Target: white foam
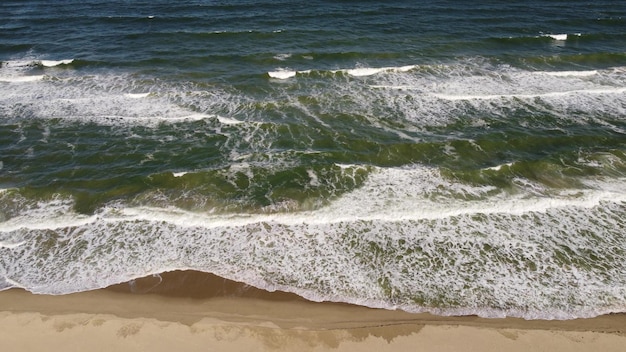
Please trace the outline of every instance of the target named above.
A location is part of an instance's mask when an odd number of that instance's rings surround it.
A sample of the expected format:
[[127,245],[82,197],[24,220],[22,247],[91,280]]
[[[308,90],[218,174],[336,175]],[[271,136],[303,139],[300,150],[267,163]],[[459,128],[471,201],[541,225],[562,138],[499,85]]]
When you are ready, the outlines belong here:
[[[102,210],[94,222],[58,230],[52,237],[46,230],[12,233],[10,243],[28,241],[13,249],[2,248],[2,275],[32,291],[55,294],[98,288],[148,275],[176,269],[200,270],[265,289],[295,292],[310,300],[347,302],[375,307],[441,314],[475,314],[488,317],[515,316],[527,318],[561,319],[592,316],[608,311],[623,311],[624,296],[623,255],[616,251],[606,257],[616,256],[614,262],[600,261],[586,269],[574,263],[564,264],[554,255],[566,246],[573,251],[607,251],[624,246],[619,213],[624,211],[624,180],[614,180],[616,188],[595,184],[598,188],[538,197],[521,188],[513,195],[492,188],[466,185],[444,178],[437,170],[416,165],[409,168],[367,168],[372,170],[363,185],[334,200],[326,207],[311,211],[276,214],[227,214],[197,213],[175,208],[133,207],[115,203]],[[426,302],[442,300],[444,307],[415,304],[414,297],[423,297]],[[232,166],[241,171],[247,167],[246,163]],[[47,246],[43,257],[39,252],[42,245]],[[344,172],[355,166],[341,165]]]
[[384,71],[386,69],[382,68],[358,68],[354,69],[349,69],[344,71],[350,75],[359,77],[364,76],[368,76],[376,74]]
[[65,59],[63,60],[41,60],[40,62],[42,66],[48,67],[52,67],[62,65],[66,65],[70,64],[75,60],[73,59]]
[[[418,168],[416,169],[383,169],[372,174],[366,183],[356,190],[339,198],[330,204],[328,208],[322,209],[317,213],[323,221],[348,221],[356,219],[369,220],[399,221],[413,219],[439,219],[468,214],[502,214],[519,215],[529,212],[544,212],[551,208],[576,207],[590,208],[596,206],[602,201],[626,200],[626,193],[621,194],[607,191],[584,190],[578,197],[572,198],[568,196],[558,197],[536,197],[524,192],[515,196],[506,196],[502,193],[480,200],[461,200],[466,196],[480,199],[494,191],[493,187],[469,187],[447,181],[440,176],[436,170]],[[448,190],[438,197],[434,196],[442,189]],[[442,198],[446,201],[434,201],[430,198]],[[387,202],[393,198],[393,206]],[[349,206],[358,203],[358,207]],[[458,194],[452,198],[450,194]]]
[[245,122],[231,118],[223,116],[211,114],[195,113],[197,114],[192,114],[184,116],[163,117],[163,121],[196,121],[210,119],[217,119],[221,124],[228,125],[237,125]]
[[333,164],[341,168],[342,169],[347,169],[355,167],[358,167],[358,165],[354,164],[346,164],[337,163]]
[[[318,225],[360,221],[377,221],[392,222],[412,220],[436,220],[472,214],[502,214],[518,216],[531,212],[540,213],[554,209],[574,207],[592,208],[605,201],[626,201],[626,193],[600,190],[579,190],[573,195],[564,191],[562,195],[548,197],[544,195],[537,196],[532,183],[520,184],[524,189],[517,195],[506,195],[502,193],[480,200],[485,195],[494,191],[494,187],[471,187],[452,183],[441,178],[436,170],[424,169],[392,169],[379,169],[373,173],[366,183],[356,190],[340,197],[325,207],[317,210],[283,214],[258,214],[236,213],[215,215],[191,212],[180,209],[148,207],[131,207],[115,210],[113,219],[117,220],[119,216],[125,220],[160,221],[166,220],[178,226],[212,228],[231,226],[243,227],[258,223],[269,222],[286,225],[295,225],[305,223]],[[313,183],[318,178],[310,175]],[[111,221],[107,216],[102,215],[104,220]],[[462,200],[467,197],[479,200]],[[443,189],[447,191],[435,197]],[[445,199],[445,201],[433,201],[433,199]],[[344,164],[343,168],[352,167]],[[457,194],[456,198],[449,195]]]
[[4,242],[0,242],[0,248],[13,249],[21,246],[26,243],[26,241],[22,241],[20,242],[14,243]]
[[500,165],[499,165],[492,167],[485,168],[485,170],[491,170],[498,171],[502,169],[502,167],[506,167],[504,166],[510,167],[514,164],[511,162],[512,163],[508,163]]
[[307,175],[308,175],[310,180],[309,184],[314,187],[320,186],[321,184],[317,175],[314,170],[310,169],[307,169]]
[[218,115],[215,115],[215,116],[220,123],[226,125],[236,125],[244,123],[242,122],[244,121],[235,120],[237,119],[222,116]]
[[378,74],[382,72],[406,72],[414,69],[417,65],[408,65],[404,66],[392,67],[370,68],[358,68],[352,69],[342,70],[350,75],[358,77],[367,76]]
[[[623,218],[625,180],[581,180],[586,189],[551,190],[524,179],[514,180],[511,190],[461,184],[443,176],[437,170],[417,165],[401,169],[339,164],[345,178],[367,170],[368,177],[351,191],[337,195],[313,210],[286,213],[275,203],[275,213],[222,213],[209,209],[201,213],[168,207],[109,204],[92,218],[73,213],[71,203],[57,210],[48,205],[24,211],[16,218],[0,223],[0,232],[11,232],[11,239],[0,239],[11,248],[1,247],[0,274],[41,293],[63,293],[94,288],[172,269],[198,269],[271,290],[278,289],[299,293],[312,300],[333,300],[387,308],[399,307],[411,311],[432,311],[442,314],[476,314],[489,316],[556,317],[590,316],[605,311],[624,309],[623,257],[607,272],[561,264],[554,257],[554,253],[566,246],[581,251],[623,248]],[[514,105],[473,102],[457,104],[439,100],[432,94],[518,97],[555,94],[550,107],[558,113],[558,103],[591,110],[623,108],[620,84],[599,82],[607,77],[605,70],[585,80],[564,76],[541,75],[511,68],[478,65],[439,67],[417,72],[396,71],[345,84],[345,77],[330,77],[328,93],[311,90],[306,92],[320,100],[314,110],[286,93],[280,102],[308,116],[336,116],[343,108],[334,103],[338,94],[349,101],[350,111],[365,118],[370,125],[385,130],[379,116],[411,121],[399,131],[409,134],[411,126],[446,123],[459,114],[459,107],[468,104],[489,116]],[[66,116],[68,111],[78,110],[77,116],[103,117],[104,113],[138,122],[181,118],[221,120],[219,114],[192,114],[180,106],[194,106],[193,111],[217,112],[230,116],[254,119],[256,99],[167,87],[150,87],[146,90],[161,92],[148,101],[124,99],[124,92],[138,89],[129,77],[95,77],[86,82],[76,79],[59,93],[48,81],[33,87],[11,86],[0,94],[1,105],[35,101],[32,108],[35,116]],[[235,148],[230,158],[243,160],[229,171],[252,175],[257,148],[267,151],[272,141],[253,127],[250,134],[234,136],[233,143],[245,137],[246,149]],[[423,294],[428,300],[443,296],[462,307],[443,308],[421,307],[410,299]],[[322,180],[323,173],[307,168],[311,187]],[[371,89],[370,85],[390,87],[422,87],[418,90]],[[391,295],[381,288],[378,279],[388,279]],[[604,90],[612,92],[610,97],[586,96]],[[272,153],[270,163],[284,162]],[[45,257],[36,257],[45,244]],[[538,265],[535,271],[529,270],[528,262]],[[488,169],[500,170],[505,164]]]
[[269,77],[272,78],[284,80],[285,79],[291,78],[296,76],[297,72],[298,71],[284,70],[279,70],[275,71],[272,71],[268,72]]
[[17,83],[33,82],[42,80],[44,79],[44,75],[30,75],[26,76],[0,76],[0,82]]
[[402,85],[370,85],[369,87],[376,89],[383,89],[402,90],[423,90],[423,88],[415,87],[416,86]]
[[291,57],[293,55],[289,53],[285,54],[278,54],[274,56],[274,59],[281,61],[283,61]]
[[[356,77],[361,77],[370,76],[386,72],[407,72],[412,70],[418,66],[416,65],[408,65],[404,66],[371,68],[369,67],[363,67],[351,69],[342,69],[323,71],[335,74],[340,73],[344,73]],[[267,72],[271,78],[282,79],[292,78],[298,74],[309,74],[314,71],[310,69],[306,70],[295,70],[279,69],[279,70]]]
[[545,34],[542,36],[547,37],[548,37],[557,41],[563,41],[567,40],[568,36],[567,34]]
[[151,94],[149,93],[127,93],[123,96],[133,99],[140,99],[148,97]]
[[178,116],[139,116],[117,115],[105,115],[99,116],[99,118],[111,121],[117,121],[121,123],[126,122],[145,122],[149,123],[164,122],[170,122],[193,121],[199,121],[209,119],[217,118],[217,116],[211,114],[193,113],[193,114]]
[[621,94],[626,92],[626,87],[620,88],[607,87],[607,88],[586,89],[566,91],[529,94],[497,94],[475,95],[456,95],[435,93],[431,93],[432,96],[440,99],[453,101],[470,100],[488,100],[501,99],[524,98],[522,99],[535,98],[560,97],[571,95],[594,94],[592,95],[601,94]]
[[[349,84],[337,77],[325,77],[324,73],[348,74],[348,70],[318,71],[332,85],[330,89],[345,98],[354,114],[366,118],[371,125],[393,133],[404,132],[381,122],[380,117],[385,116],[397,121],[409,121],[411,128],[420,129],[424,126],[447,124],[460,117],[459,112],[469,108],[480,111],[488,118],[502,113],[502,108],[515,108],[520,105],[537,105],[537,109],[548,109],[556,116],[572,121],[575,115],[563,113],[571,109],[592,113],[603,110],[605,116],[612,114],[621,114],[624,83],[623,79],[611,70],[597,70],[593,76],[590,71],[570,72],[566,74],[546,74],[517,69],[509,66],[493,66],[489,63],[479,61],[452,65],[420,65],[418,70],[414,65],[398,67],[379,67],[361,73],[376,73],[366,80]],[[334,102],[336,95],[318,94],[313,87],[309,93],[319,101],[319,110],[312,111],[313,116],[329,116],[344,113]],[[290,104],[308,116],[310,115],[301,102],[294,100]],[[544,98],[542,102],[532,101],[536,98]],[[304,77],[304,71],[295,71]],[[461,104],[450,104],[445,101],[456,102]],[[490,101],[502,100],[495,104]],[[587,123],[581,119],[578,123]]]
[[[68,226],[81,226],[95,221],[97,217],[78,214],[72,210],[73,202],[69,199],[62,198],[58,196],[49,200],[33,202],[27,202],[24,198],[17,196],[12,203],[18,204],[21,209],[20,213],[16,216],[11,217],[4,221],[0,222],[0,233],[7,233],[17,231],[23,229],[56,229]],[[8,243],[23,243],[18,239],[12,238]],[[0,242],[4,241],[0,239]]]
[[598,74],[598,70],[589,70],[587,71],[559,71],[541,72],[537,72],[538,74],[542,74],[551,76],[560,77],[569,77],[567,76],[576,77],[586,77],[593,76]]
[[[77,72],[72,71],[64,72],[62,78],[47,79],[49,76],[27,76],[32,68],[7,68],[4,64],[0,70],[0,81],[11,82],[10,85],[0,83],[0,105],[9,116],[19,107],[20,114],[43,119],[59,118],[65,120],[79,120],[111,125],[141,124],[147,126],[155,126],[163,122],[173,122],[212,119],[218,120],[223,124],[233,125],[237,123],[235,118],[226,117],[230,113],[239,114],[244,97],[226,92],[216,88],[209,91],[196,91],[194,86],[182,86],[170,82],[137,80],[133,75],[98,75],[76,76]],[[219,116],[212,111],[220,112]]]
[[12,288],[24,288],[21,284],[17,282],[6,277],[2,278],[0,278],[0,291],[5,290]]
[[0,223],[0,232],[11,232],[24,229],[33,230],[52,230],[67,227],[72,227],[81,226],[95,222],[98,216],[89,216],[70,213],[65,214],[47,215],[45,217],[33,216],[33,214],[21,215]]
[[190,172],[184,171],[182,172],[176,172],[172,173],[174,177],[181,177],[189,173]]

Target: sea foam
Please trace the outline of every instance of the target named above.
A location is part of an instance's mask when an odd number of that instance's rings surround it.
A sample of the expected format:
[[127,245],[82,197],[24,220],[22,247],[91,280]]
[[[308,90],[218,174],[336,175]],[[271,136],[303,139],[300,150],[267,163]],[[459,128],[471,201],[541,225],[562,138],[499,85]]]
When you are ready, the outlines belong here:
[[45,76],[43,75],[28,75],[26,76],[0,76],[0,82],[15,83],[20,83],[33,82],[43,80]]
[[40,62],[42,66],[48,67],[52,67],[62,65],[66,65],[70,64],[75,60],[73,59],[65,59],[63,60],[41,60]]
[[277,70],[279,71],[274,71],[268,72],[269,77],[271,78],[280,79],[286,79],[291,78],[296,76],[297,72],[298,71],[282,70]]
[[547,37],[548,37],[554,40],[560,41],[564,41],[568,39],[568,34],[545,34],[542,36]]
[[[396,203],[398,193],[415,198],[414,190],[433,192],[442,184],[451,184],[455,191],[484,193],[483,189],[448,183],[430,169],[379,169],[363,188],[332,204],[345,203],[331,212],[252,216],[247,219],[227,215],[214,217],[168,209],[113,207],[102,212],[96,221],[54,230],[56,236],[50,237],[50,229],[15,230],[10,233],[16,242],[25,236],[30,239],[13,248],[0,247],[3,276],[29,290],[40,293],[57,294],[97,288],[143,276],[176,269],[200,270],[269,290],[285,290],[315,301],[339,301],[375,307],[441,314],[473,314],[489,317],[513,316],[536,319],[568,319],[618,311],[623,298],[623,259],[615,249],[623,245],[618,214],[624,210],[623,197],[600,196],[597,203],[555,202],[542,211],[518,205],[516,200],[503,198],[502,208],[493,213],[484,213],[479,205],[469,212],[427,218],[396,216],[395,209],[411,215],[426,205],[413,202],[414,211]],[[564,262],[557,254],[564,246],[581,253],[602,251],[599,265],[588,266],[586,255],[580,258],[584,263]],[[376,219],[359,215],[357,207],[376,214],[381,207],[393,208]],[[581,236],[581,232],[600,230],[604,236]],[[43,240],[49,248],[44,257],[37,256]],[[338,209],[355,214],[349,218]]]
[[536,72],[539,74],[543,74],[551,76],[561,77],[565,77],[569,76],[574,77],[586,77],[593,76],[598,74],[598,70],[588,70],[586,71],[556,71],[540,72]]

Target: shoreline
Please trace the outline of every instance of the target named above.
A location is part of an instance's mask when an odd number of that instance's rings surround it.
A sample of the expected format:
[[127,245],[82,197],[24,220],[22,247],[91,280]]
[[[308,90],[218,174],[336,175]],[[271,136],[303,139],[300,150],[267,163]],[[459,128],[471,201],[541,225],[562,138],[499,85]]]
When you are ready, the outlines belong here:
[[[290,293],[268,292],[225,280],[221,286],[215,284],[216,277],[187,271],[187,276],[173,273],[171,277],[188,277],[186,284],[165,279],[160,291],[142,294],[130,293],[131,289],[144,289],[153,283],[149,277],[136,281],[134,286],[122,284],[99,290],[58,296],[36,295],[21,289],[12,289],[0,292],[0,329],[3,343],[15,351],[41,350],[132,350],[141,349],[159,351],[183,350],[188,351],[202,350],[329,351],[375,350],[380,351],[409,349],[413,350],[470,351],[500,350],[519,351],[540,350],[563,351],[621,351],[626,344],[626,314],[613,314],[585,319],[563,320],[525,320],[517,318],[482,318],[474,316],[448,317],[369,308],[341,303],[311,302]],[[212,285],[213,291],[201,289],[206,285]]]

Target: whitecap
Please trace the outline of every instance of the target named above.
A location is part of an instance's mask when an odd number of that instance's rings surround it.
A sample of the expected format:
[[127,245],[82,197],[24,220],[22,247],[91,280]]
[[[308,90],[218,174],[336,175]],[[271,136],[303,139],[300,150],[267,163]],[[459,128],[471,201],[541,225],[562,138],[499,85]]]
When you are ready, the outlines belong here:
[[381,72],[384,71],[384,68],[358,68],[354,69],[349,69],[344,71],[350,75],[358,77],[367,76],[373,75]]
[[63,65],[71,64],[74,60],[75,59],[66,59],[64,60],[41,60],[40,62],[42,66],[48,67],[52,67],[56,66]]
[[297,71],[285,70],[279,70],[277,71],[272,71],[268,72],[269,77],[282,80],[294,77],[296,76]]
[[415,68],[415,65],[406,65],[404,66],[391,67],[369,68],[359,68],[343,70],[350,75],[358,77],[363,76],[368,76],[377,74],[383,72],[406,72],[411,70]]
[[291,57],[293,55],[289,53],[285,53],[283,54],[278,54],[273,57],[275,59],[281,61],[283,61]]
[[545,34],[542,36],[551,38],[554,40],[561,41],[563,41],[567,40],[568,36],[568,34]]

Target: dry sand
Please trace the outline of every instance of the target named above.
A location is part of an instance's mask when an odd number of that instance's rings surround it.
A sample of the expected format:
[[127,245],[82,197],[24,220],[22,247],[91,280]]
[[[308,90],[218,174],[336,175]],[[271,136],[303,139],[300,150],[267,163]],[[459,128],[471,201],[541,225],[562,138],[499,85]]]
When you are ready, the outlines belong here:
[[[484,319],[476,317],[440,317],[432,315],[373,309],[343,304],[309,302],[290,294],[266,292],[248,288],[243,285],[191,273],[186,275],[188,280],[174,290],[151,290],[152,294],[129,294],[127,284],[107,289],[60,296],[34,295],[18,289],[0,292],[0,351],[311,351],[611,351],[626,351],[626,315],[621,314],[569,321],[527,321],[519,319]],[[202,283],[215,287],[215,280],[221,281],[219,292],[203,290]],[[134,286],[135,292],[153,284],[147,280]]]

